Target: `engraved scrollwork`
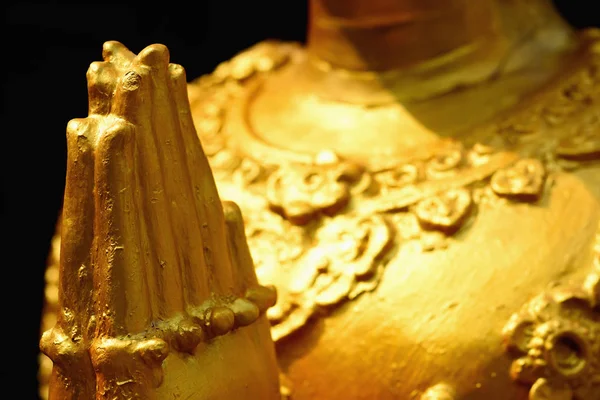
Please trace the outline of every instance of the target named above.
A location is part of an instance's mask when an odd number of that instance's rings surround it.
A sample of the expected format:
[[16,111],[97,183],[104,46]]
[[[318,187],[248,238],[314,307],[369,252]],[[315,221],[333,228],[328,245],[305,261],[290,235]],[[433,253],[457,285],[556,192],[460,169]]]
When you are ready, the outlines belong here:
[[552,292],[542,294],[524,306],[522,310],[511,318],[504,330],[507,349],[518,357],[511,365],[511,378],[523,384],[530,385],[530,400],[549,399],[591,399],[600,397],[600,313],[593,307],[593,303],[588,293],[576,289],[558,289]]

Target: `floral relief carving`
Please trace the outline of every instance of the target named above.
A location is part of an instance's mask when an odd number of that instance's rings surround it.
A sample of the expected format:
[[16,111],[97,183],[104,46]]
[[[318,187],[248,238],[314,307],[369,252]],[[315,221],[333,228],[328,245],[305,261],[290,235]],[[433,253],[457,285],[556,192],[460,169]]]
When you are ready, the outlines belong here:
[[426,164],[426,174],[429,179],[440,179],[456,173],[463,163],[463,149],[456,144],[448,148],[440,151],[433,156]]
[[467,152],[466,159],[468,164],[477,167],[489,163],[490,157],[494,154],[495,150],[492,146],[481,143],[475,143]]
[[267,314],[274,326],[272,332],[275,341],[292,333],[303,326],[306,322],[318,309],[335,306],[347,299],[352,299],[367,291],[373,290],[380,281],[383,267],[386,261],[385,255],[392,245],[392,235],[391,228],[382,216],[370,216],[342,215],[327,220],[315,233],[316,244],[307,250],[303,257],[294,264],[272,272],[279,275],[271,278],[279,282],[284,281],[276,304]]
[[414,184],[422,180],[422,166],[415,164],[403,164],[401,165],[387,168],[372,172],[374,180],[378,183],[382,193]]
[[492,177],[491,182],[491,186],[493,190],[497,195],[513,199],[528,201],[535,201],[541,196],[545,179],[545,168],[541,161],[534,159],[523,159],[516,162],[513,166],[497,171]]
[[381,265],[382,257],[389,248],[392,237],[390,227],[382,216],[362,217],[346,215],[334,218],[316,232],[318,246],[313,250],[318,258],[319,271],[332,277],[331,283],[323,285],[316,297],[317,304],[324,306],[336,304],[346,297],[353,298],[373,287],[379,277],[378,269]]
[[270,175],[267,181],[266,196],[270,206],[273,210],[281,214],[294,225],[305,225],[320,214],[332,216],[340,211],[349,203],[351,192],[350,187],[352,183],[357,182],[362,174],[362,170],[353,164],[345,162],[339,162],[335,160],[307,165],[282,166]]
[[530,385],[530,400],[551,399],[568,399],[579,400],[600,398],[600,312],[595,308],[589,292],[573,288],[544,293],[526,304],[521,311],[514,315],[505,327],[504,333],[508,350],[517,357],[513,362],[510,371],[511,377],[519,383]]
[[[547,175],[552,172],[541,152],[519,153],[506,150],[506,145],[512,146],[522,137],[533,137],[548,127],[561,124],[597,95],[598,74],[592,69],[583,70],[565,85],[532,105],[512,114],[510,118],[492,128],[495,140],[466,147],[456,141],[450,141],[427,157],[374,168],[363,168],[340,158],[330,150],[319,153],[310,161],[266,166],[230,145],[223,128],[228,106],[254,78],[275,68],[284,67],[291,51],[272,41],[266,46],[253,48],[218,67],[214,73],[191,84],[191,98],[195,108],[196,126],[217,181],[260,197],[262,205],[240,203],[245,215],[247,236],[261,283],[278,283],[278,303],[266,313],[272,324],[273,337],[278,340],[301,328],[319,309],[333,307],[377,286],[389,249],[415,241],[423,252],[447,248],[452,236],[464,227],[480,206],[509,206],[514,202],[534,203],[543,196]],[[566,161],[595,159],[597,136],[593,119],[576,130],[577,134],[553,143],[554,156]]]
[[600,225],[592,249],[592,270],[582,285],[560,286],[539,295],[530,301],[511,317],[505,326],[503,333],[506,349],[515,359],[511,364],[510,375],[516,382],[529,386],[529,399],[534,400],[558,399],[573,400],[583,400],[600,398]]
[[462,224],[468,216],[473,203],[470,191],[468,189],[460,188],[447,191],[436,196],[430,197],[420,201],[415,207],[415,213],[421,226],[426,229],[433,230],[439,230],[447,234],[451,234],[460,228]]
[[506,348],[516,358],[512,364],[510,373],[512,378],[518,382],[530,386],[530,400],[549,399],[583,400],[600,398],[600,225],[592,249],[592,271],[581,286],[559,287],[538,296],[523,306],[521,310],[513,315],[504,328],[504,333]]

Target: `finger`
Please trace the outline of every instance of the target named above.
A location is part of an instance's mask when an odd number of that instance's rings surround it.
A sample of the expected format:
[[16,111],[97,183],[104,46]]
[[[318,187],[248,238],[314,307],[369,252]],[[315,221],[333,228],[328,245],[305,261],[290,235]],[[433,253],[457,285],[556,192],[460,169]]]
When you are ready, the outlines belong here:
[[140,332],[149,325],[152,317],[144,265],[140,256],[141,250],[136,205],[134,169],[134,126],[121,119],[110,116],[103,123],[107,125],[100,134],[97,145],[95,165],[96,203],[97,212],[96,225],[96,236],[97,256],[94,280],[103,284],[98,285],[96,296],[97,336],[115,336]]
[[114,113],[126,119],[136,127],[135,146],[135,177],[137,188],[137,211],[140,216],[140,229],[143,230],[142,249],[144,256],[148,286],[152,298],[153,316],[167,318],[184,309],[183,292],[183,284],[181,275],[179,249],[174,237],[174,229],[171,218],[172,199],[167,188],[167,179],[161,157],[162,144],[157,136],[154,100],[156,94],[153,81],[156,71],[148,67],[136,58],[130,67],[130,71],[123,75],[114,99]]
[[142,84],[142,78],[143,72],[140,67],[133,67],[127,70],[120,78],[116,87],[113,101],[111,103],[111,114],[112,114],[130,122],[130,123],[135,124],[137,120],[137,114],[140,107],[142,107],[142,99],[141,95],[144,91],[140,87]]
[[[93,335],[93,326],[87,325],[92,312],[92,265],[90,255],[92,249],[94,208],[93,191],[94,179],[94,157],[93,148],[95,120],[79,119],[70,121],[67,128],[67,155],[68,159],[61,231],[61,249],[60,253],[58,293],[59,310],[55,327],[44,333],[40,342],[41,349],[54,363],[52,375],[50,398],[70,398],[70,386],[77,385],[80,389],[83,397],[93,397],[95,392],[94,381],[94,372],[85,347]],[[77,365],[79,370],[76,376],[69,372],[68,365]]]
[[187,86],[184,69],[180,66],[171,63],[170,67],[172,96],[174,102],[177,106],[177,110],[183,148],[185,153],[191,188],[194,200],[194,208],[197,214],[197,221],[201,229],[201,241],[203,245],[203,256],[210,282],[211,289],[221,293],[226,293],[232,284],[232,276],[231,263],[228,252],[223,250],[227,247],[227,236],[223,211],[214,179],[205,154],[202,148],[192,120],[187,93]]
[[[59,301],[61,308],[74,316],[74,322],[81,327],[85,326],[92,312],[91,294],[92,290],[92,268],[90,255],[94,234],[93,230],[94,208],[94,151],[93,144],[95,137],[96,119],[76,119],[69,122],[67,129],[67,167],[61,231],[61,256],[59,274]],[[58,314],[59,324],[64,320],[64,311]],[[86,332],[72,332],[76,335],[82,335]]]
[[143,71],[145,107],[139,110],[137,123],[143,127],[144,137],[139,139],[148,143],[147,151],[140,150],[140,158],[154,165],[151,175],[155,186],[153,195],[154,201],[151,206],[159,223],[153,227],[155,241],[160,237],[157,228],[161,230],[160,234],[165,245],[162,249],[164,256],[158,272],[157,285],[164,285],[163,292],[168,295],[163,303],[165,318],[185,308],[186,286],[187,282],[182,275],[182,265],[186,264],[184,254],[186,243],[190,238],[185,235],[180,235],[182,242],[178,242],[178,232],[185,229],[189,221],[179,217],[181,210],[186,208],[184,195],[181,190],[182,184],[181,162],[176,155],[176,134],[173,130],[172,115],[168,92],[168,74],[169,52],[164,45],[155,44],[145,48],[137,55],[132,64],[135,67],[139,66]]
[[[156,242],[156,235],[152,233],[152,220],[149,219],[150,203],[157,201],[155,195],[146,191],[147,182],[151,182],[151,175],[145,172],[148,166],[155,168],[157,163],[155,153],[148,154],[154,157],[148,162],[146,152],[155,150],[148,150],[148,135],[144,134],[138,123],[136,133],[133,158],[135,162],[133,167],[134,171],[131,180],[134,205],[137,216],[137,234],[139,238],[140,262],[146,267],[144,272],[149,298],[150,315],[154,317],[167,316],[169,311],[165,307],[166,299],[165,286],[162,282],[159,269],[167,263],[156,250],[162,246]],[[111,114],[133,124],[138,121],[141,108],[145,107],[142,99],[150,93],[148,72],[139,66],[129,66],[128,70],[122,75],[117,86],[112,104]],[[155,193],[161,190],[154,188]],[[167,291],[174,290],[167,287]],[[157,173],[156,169],[152,172]]]
[[238,205],[231,201],[222,201],[228,236],[228,245],[234,270],[234,288],[241,293],[244,293],[246,289],[257,286],[258,283],[251,254],[247,244],[243,218],[241,211]]
[[181,161],[180,168],[185,180],[184,187],[186,196],[185,206],[181,211],[187,212],[185,216],[187,231],[180,231],[185,237],[185,244],[182,268],[183,279],[186,283],[186,299],[189,305],[200,305],[210,293],[208,281],[208,266],[211,259],[210,249],[205,251],[202,234],[203,226],[206,222],[202,220],[201,213],[197,205],[194,193],[194,188],[192,180],[193,167],[190,163],[191,154],[196,150],[187,146],[186,136],[193,136],[195,132],[190,132],[189,127],[181,123],[181,117],[185,118],[185,109],[189,110],[186,91],[185,73],[182,67],[174,64],[169,64],[169,96],[172,109],[172,118],[173,130],[178,134],[175,140]]
[[88,86],[88,114],[91,115],[96,114],[103,115],[107,115],[110,110],[111,98],[117,76],[117,71],[111,63],[107,62],[92,62],[86,74]]
[[128,49],[121,43],[117,41],[108,41],[103,44],[102,55],[104,61],[110,62],[121,67],[128,66],[135,57],[135,54]]
[[186,148],[179,119],[179,108],[183,106],[173,94],[175,87],[169,67],[169,53],[164,45],[152,45],[143,50],[138,57],[140,64],[148,67],[151,71],[153,91],[152,97],[153,129],[157,144],[160,149],[159,158],[162,168],[165,193],[170,200],[165,211],[168,213],[171,223],[171,233],[176,244],[178,265],[182,274],[183,293],[186,304],[200,305],[209,294],[209,271],[207,267],[215,259],[214,250],[207,247],[202,235],[202,224],[206,222],[201,220],[194,197]]
[[228,201],[223,201],[223,208],[227,226],[228,238],[228,246],[232,262],[234,290],[236,294],[244,297],[235,301],[232,306],[234,312],[236,316],[236,323],[243,326],[252,322],[261,314],[274,305],[276,301],[276,293],[274,287],[264,287],[259,285],[250,251],[247,243],[242,213],[239,207],[234,202]]

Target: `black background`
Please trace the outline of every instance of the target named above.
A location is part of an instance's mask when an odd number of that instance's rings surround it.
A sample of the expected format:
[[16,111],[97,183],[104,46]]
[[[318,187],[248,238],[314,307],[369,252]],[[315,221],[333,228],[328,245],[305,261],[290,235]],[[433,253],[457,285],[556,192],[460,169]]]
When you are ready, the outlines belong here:
[[[2,119],[0,142],[2,166],[1,202],[2,216],[2,241],[0,290],[3,294],[0,322],[0,382],[4,383],[0,392],[2,398],[37,399],[36,376],[40,313],[43,297],[43,274],[50,241],[62,200],[66,161],[65,127],[71,118],[87,116],[87,96],[85,74],[90,63],[101,59],[102,42],[117,39],[136,53],[151,43],[163,43],[169,47],[172,62],[183,65],[189,80],[212,71],[217,64],[259,41],[269,38],[304,41],[307,13],[306,1],[214,1],[141,3],[93,3],[78,4],[14,2],[4,3],[1,47]],[[594,10],[593,1],[555,0],[558,9],[575,27],[600,26],[600,11]],[[19,395],[11,395],[5,390],[19,390]]]

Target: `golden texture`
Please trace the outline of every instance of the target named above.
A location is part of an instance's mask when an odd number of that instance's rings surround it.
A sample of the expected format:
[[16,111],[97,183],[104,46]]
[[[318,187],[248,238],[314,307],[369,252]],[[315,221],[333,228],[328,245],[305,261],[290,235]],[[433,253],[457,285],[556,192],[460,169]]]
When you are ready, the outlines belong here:
[[[600,33],[595,30],[573,32],[545,1],[469,1],[312,0],[307,46],[265,40],[218,66],[214,72],[190,83],[187,87],[193,120],[222,198],[234,200],[243,212],[245,232],[259,283],[277,287],[277,303],[266,312],[276,346],[282,397],[295,400],[316,399],[538,400],[545,399],[594,400],[600,398]],[[208,316],[213,334],[226,331],[237,319],[231,310],[214,307]],[[250,304],[262,303],[247,293]],[[243,305],[247,318],[256,315]]]
[[42,335],[41,348],[52,360],[54,365],[49,386],[49,399],[209,398],[214,399],[250,398],[279,399],[278,371],[267,321],[262,315],[276,300],[274,289],[258,285],[245,237],[241,212],[233,202],[221,202],[191,118],[184,71],[179,65],[169,64],[168,50],[162,45],[148,46],[136,57],[118,42],[106,42],[103,52],[104,62],[93,63],[88,71],[89,117],[70,121],[67,129],[68,167],[62,219],[56,326]]
[[[558,71],[532,93],[522,93],[517,103],[490,120],[461,132],[461,139],[438,138],[435,146],[424,145],[423,151],[388,159],[371,153],[373,147],[364,147],[358,156],[340,154],[313,141],[313,152],[301,152],[268,142],[253,122],[260,120],[252,104],[265,95],[261,88],[287,75],[286,68],[297,71],[305,62],[304,49],[286,43],[264,42],[220,66],[215,72],[192,83],[189,88],[194,119],[222,195],[237,200],[244,211],[248,240],[260,281],[276,285],[279,294],[277,304],[267,312],[289,398],[416,399],[541,399],[545,398],[594,399],[600,394],[598,355],[600,343],[597,266],[599,253],[593,239],[600,230],[600,159],[591,151],[600,141],[597,131],[591,131],[598,112],[596,104],[600,91],[596,31],[582,32],[577,50],[565,54]],[[266,55],[288,62],[268,71],[249,68]],[[377,141],[377,132],[363,135],[353,124],[339,129],[350,141],[360,134]],[[432,103],[451,105],[452,95],[458,102],[464,93],[449,93],[445,99],[433,98]],[[249,72],[242,78],[226,74],[243,62]],[[298,132],[278,130],[291,147]],[[476,113],[483,104],[463,112]],[[574,144],[566,155],[564,143]],[[519,349],[510,343],[520,339]],[[343,104],[349,110],[361,107]]]

